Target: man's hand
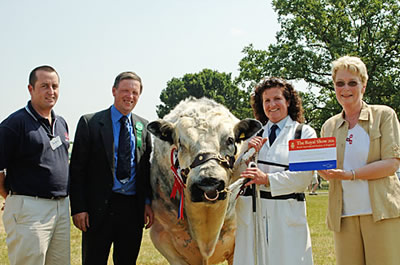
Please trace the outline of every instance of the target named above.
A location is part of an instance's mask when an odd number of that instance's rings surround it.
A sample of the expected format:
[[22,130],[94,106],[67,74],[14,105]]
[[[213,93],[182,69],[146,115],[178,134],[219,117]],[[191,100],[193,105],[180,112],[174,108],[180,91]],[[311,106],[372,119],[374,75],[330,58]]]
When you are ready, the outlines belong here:
[[[8,192],[5,186],[5,179],[6,177],[4,171],[0,172],[0,194],[5,200],[8,194]],[[4,206],[3,207],[4,209]]]
[[146,226],[144,227],[147,229],[151,227],[153,223],[154,219],[154,214],[150,205],[148,204],[145,205],[144,218],[144,222]]
[[82,213],[78,213],[72,216],[73,222],[76,227],[81,230],[81,231],[86,232],[89,227],[89,216],[88,212],[80,212]]

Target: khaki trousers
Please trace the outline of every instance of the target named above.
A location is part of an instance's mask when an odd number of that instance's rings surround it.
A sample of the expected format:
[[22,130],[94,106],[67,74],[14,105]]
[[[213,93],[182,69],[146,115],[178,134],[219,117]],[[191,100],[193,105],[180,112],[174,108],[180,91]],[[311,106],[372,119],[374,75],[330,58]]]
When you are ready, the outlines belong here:
[[29,196],[17,195],[9,195],[6,200],[3,218],[4,227],[7,234],[6,240],[10,265],[70,265],[70,226],[69,199],[68,197],[56,200],[38,198]]
[[363,216],[343,217],[341,220],[341,232],[334,232],[335,249],[336,255],[337,265],[400,265],[400,253],[399,249],[400,243],[400,218],[385,219],[377,222],[373,221],[372,214]]

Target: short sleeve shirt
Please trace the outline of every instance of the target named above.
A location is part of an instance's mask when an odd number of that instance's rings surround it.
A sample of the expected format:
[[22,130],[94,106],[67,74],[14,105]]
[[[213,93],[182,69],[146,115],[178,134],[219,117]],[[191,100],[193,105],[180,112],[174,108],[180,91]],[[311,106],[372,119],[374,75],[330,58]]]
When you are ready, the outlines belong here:
[[[8,187],[12,190],[20,194],[43,197],[64,196],[68,195],[68,153],[69,143],[68,128],[65,121],[62,117],[58,116],[52,111],[53,125],[49,124],[48,120],[40,116],[33,108],[29,101],[27,106],[13,113],[0,124],[0,170],[6,169],[6,182]],[[60,140],[56,145],[51,145],[52,140]]]

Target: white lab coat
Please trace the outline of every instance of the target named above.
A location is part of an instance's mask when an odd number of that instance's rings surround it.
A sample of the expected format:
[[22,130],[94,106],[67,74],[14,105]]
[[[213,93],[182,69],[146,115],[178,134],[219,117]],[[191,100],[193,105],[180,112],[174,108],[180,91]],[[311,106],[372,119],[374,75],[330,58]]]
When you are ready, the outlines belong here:
[[[258,240],[257,247],[264,246],[265,250],[258,250],[258,265],[309,265],[313,264],[310,234],[307,222],[306,213],[306,205],[305,201],[298,201],[295,199],[279,200],[267,199],[261,199],[261,207],[257,204],[258,218],[258,222],[265,225],[262,230],[265,230],[265,236],[258,236]],[[251,196],[239,196],[236,207],[237,221],[236,241],[234,259],[234,265],[255,264],[254,254],[254,227]],[[257,166],[264,172],[273,173],[269,175],[270,187],[260,186],[260,190],[271,191],[272,196],[304,192],[307,187],[310,183],[313,177],[313,171],[301,172],[294,172],[286,171],[281,167],[271,166],[260,164]],[[295,130],[298,124],[289,117],[284,127],[270,148],[268,140],[261,149],[257,159],[282,164],[288,164],[288,142],[294,138]],[[302,129],[302,134],[301,138],[316,138],[315,130],[305,124]],[[267,137],[268,133],[267,126],[264,126],[264,132],[263,137]]]

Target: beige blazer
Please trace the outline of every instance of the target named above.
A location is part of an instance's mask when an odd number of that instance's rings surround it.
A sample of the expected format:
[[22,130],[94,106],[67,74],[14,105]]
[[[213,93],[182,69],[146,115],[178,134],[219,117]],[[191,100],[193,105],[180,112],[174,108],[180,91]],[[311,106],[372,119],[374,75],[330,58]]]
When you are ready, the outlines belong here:
[[[375,161],[393,158],[400,158],[400,126],[395,112],[390,107],[379,105],[367,105],[364,101],[358,123],[368,134],[370,138],[370,144],[367,162],[369,164]],[[368,181],[370,198],[374,221],[390,218],[400,217],[400,183],[395,172],[393,175],[384,178]],[[345,149],[345,142],[348,132],[349,123],[344,119],[344,111],[332,117],[325,122],[321,130],[321,137],[336,137],[337,145],[337,167],[342,169]],[[329,229],[338,232],[340,231],[341,218],[343,201],[341,180],[330,181],[329,192],[329,204],[327,218],[327,224]]]

